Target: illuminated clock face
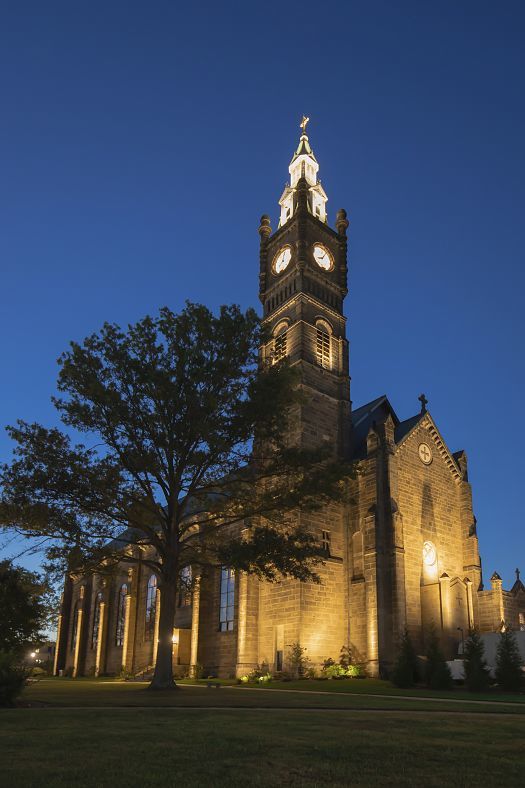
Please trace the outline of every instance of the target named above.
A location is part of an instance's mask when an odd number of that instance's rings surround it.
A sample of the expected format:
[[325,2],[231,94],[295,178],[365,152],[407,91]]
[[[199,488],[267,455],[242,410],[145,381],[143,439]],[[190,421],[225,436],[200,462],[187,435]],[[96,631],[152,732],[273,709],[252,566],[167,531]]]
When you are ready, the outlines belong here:
[[291,249],[287,246],[279,250],[276,255],[273,262],[273,268],[276,274],[282,273],[288,266],[290,262],[291,258]]
[[313,253],[314,259],[320,268],[324,270],[329,271],[333,268],[333,259],[329,251],[325,247],[320,244],[315,244],[314,246]]

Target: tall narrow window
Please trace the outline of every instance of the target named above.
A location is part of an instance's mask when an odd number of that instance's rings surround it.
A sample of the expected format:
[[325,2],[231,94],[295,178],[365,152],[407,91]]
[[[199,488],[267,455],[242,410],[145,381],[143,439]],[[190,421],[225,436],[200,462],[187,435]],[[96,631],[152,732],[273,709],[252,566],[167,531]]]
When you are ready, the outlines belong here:
[[220,598],[220,631],[229,631],[233,630],[234,620],[234,607],[235,585],[235,580],[234,569],[223,567],[221,571]]
[[98,644],[100,632],[100,619],[102,596],[102,592],[98,592],[95,598],[95,601],[93,617],[92,638],[92,644],[91,642],[92,649],[96,649]]
[[317,363],[324,368],[329,369],[331,368],[331,348],[330,335],[323,324],[318,324],[316,330],[316,351]]
[[72,631],[71,642],[71,651],[74,652],[75,650],[78,634],[78,620],[79,602],[78,599],[75,603],[73,611]]
[[275,337],[274,344],[274,349],[273,362],[276,363],[287,356],[287,329],[285,328]]
[[525,612],[521,612],[517,615],[519,615],[519,631],[525,631]]
[[322,544],[321,542],[322,550],[328,555],[330,555],[331,539],[331,535],[329,530],[323,530],[322,533]]
[[115,640],[116,646],[122,646],[124,642],[125,623],[126,613],[126,599],[128,591],[127,584],[122,584],[120,587],[117,600],[117,608],[116,629]]
[[178,602],[179,606],[187,606],[191,604],[192,571],[190,566],[188,566],[183,568],[180,574],[179,599]]
[[157,580],[156,576],[152,574],[148,581],[146,598],[145,619],[145,639],[150,640],[153,638],[155,626],[157,595]]

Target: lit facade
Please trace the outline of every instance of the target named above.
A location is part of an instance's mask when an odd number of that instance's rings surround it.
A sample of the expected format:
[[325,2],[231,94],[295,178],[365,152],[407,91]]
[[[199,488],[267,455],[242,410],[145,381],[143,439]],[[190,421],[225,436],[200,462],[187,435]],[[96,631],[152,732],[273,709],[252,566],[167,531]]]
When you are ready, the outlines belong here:
[[[327,224],[327,196],[318,179],[319,166],[311,148],[303,122],[299,144],[289,168],[290,181],[279,202],[281,211],[278,229],[272,233],[269,216],[261,217],[259,294],[271,339],[261,350],[262,357],[277,363],[284,357],[297,367],[306,397],[293,422],[289,440],[304,447],[330,444],[336,457],[358,460],[360,472],[351,485],[349,505],[331,505],[316,513],[295,513],[295,519],[317,536],[325,554],[320,586],[288,579],[274,585],[224,568],[201,578],[186,578],[179,592],[174,634],[174,667],[182,673],[202,667],[206,675],[240,676],[260,665],[274,671],[286,668],[287,652],[291,643],[301,643],[314,666],[338,656],[343,645],[350,648],[353,661],[364,664],[370,675],[386,675],[395,657],[399,636],[408,629],[419,652],[424,648],[425,631],[435,626],[448,656],[452,658],[463,635],[475,626],[482,631],[497,631],[502,625],[525,628],[525,588],[518,577],[511,591],[503,591],[500,577],[493,574],[490,590],[483,590],[481,563],[465,452],[449,450],[422,396],[419,413],[401,422],[385,395],[357,408],[351,407],[348,344],[343,304],[347,291],[347,217],[344,209],[337,212],[334,229]],[[146,673],[154,666],[161,600],[155,578],[137,557],[137,563],[111,579],[72,577],[66,581],[59,624],[55,669],[80,674]]]

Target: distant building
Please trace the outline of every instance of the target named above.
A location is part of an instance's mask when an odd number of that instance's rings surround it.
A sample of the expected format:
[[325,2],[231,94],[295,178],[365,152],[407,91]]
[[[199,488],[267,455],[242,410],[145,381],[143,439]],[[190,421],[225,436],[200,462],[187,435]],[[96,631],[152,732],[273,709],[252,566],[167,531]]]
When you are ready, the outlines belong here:
[[[181,671],[202,665],[206,673],[242,675],[257,665],[267,665],[271,671],[286,669],[288,645],[300,641],[314,665],[338,656],[342,645],[350,647],[354,661],[364,663],[370,675],[385,675],[392,664],[400,634],[407,628],[419,652],[424,648],[425,634],[432,623],[438,630],[447,656],[454,656],[462,636],[475,626],[482,631],[498,631],[502,626],[525,627],[525,589],[519,578],[510,591],[503,591],[501,579],[494,573],[490,590],[484,590],[466,452],[449,450],[422,394],[418,413],[402,421],[385,395],[353,409],[350,398],[349,353],[343,304],[347,291],[347,214],[338,210],[334,229],[327,224],[327,196],[317,176],[319,168],[303,124],[301,137],[289,167],[290,181],[280,198],[280,226],[272,233],[269,216],[261,217],[259,293],[271,339],[260,351],[275,362],[286,356],[300,371],[303,390],[309,395],[295,424],[294,437],[305,448],[329,441],[338,457],[358,459],[362,471],[351,486],[351,505],[332,505],[317,514],[297,513],[297,519],[318,536],[326,557],[320,586],[288,579],[273,585],[224,567],[192,584],[188,575],[180,590],[174,636],[174,661]],[[160,603],[156,577],[139,560],[132,570],[123,565],[120,575],[108,582],[100,578],[69,577],[64,590],[55,667],[77,674],[147,671],[154,664]],[[357,296],[368,299],[370,321],[382,320],[387,333],[396,319],[395,308],[388,314],[377,314],[372,288]]]

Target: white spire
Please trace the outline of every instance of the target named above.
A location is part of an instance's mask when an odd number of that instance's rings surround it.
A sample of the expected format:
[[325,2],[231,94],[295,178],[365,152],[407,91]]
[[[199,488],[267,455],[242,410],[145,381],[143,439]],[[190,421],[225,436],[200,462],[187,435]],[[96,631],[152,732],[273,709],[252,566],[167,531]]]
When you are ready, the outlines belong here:
[[309,186],[309,197],[308,204],[310,212],[321,221],[327,223],[326,207],[327,197],[321,184],[317,179],[319,165],[311,148],[305,127],[310,119],[304,116],[300,125],[302,132],[298,146],[289,165],[290,185],[287,184],[279,201],[281,212],[279,226],[284,225],[292,216],[296,208],[296,190],[299,179],[304,176]]

